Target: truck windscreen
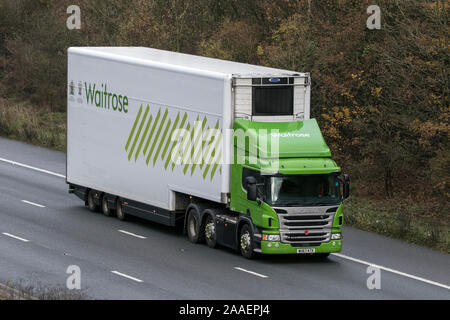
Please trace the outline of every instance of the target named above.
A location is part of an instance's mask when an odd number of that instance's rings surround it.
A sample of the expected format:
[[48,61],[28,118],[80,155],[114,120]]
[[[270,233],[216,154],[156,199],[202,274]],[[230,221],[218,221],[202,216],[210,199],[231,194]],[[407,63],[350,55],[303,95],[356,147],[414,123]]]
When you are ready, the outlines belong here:
[[254,86],[253,89],[253,115],[259,116],[278,115],[293,115],[293,86]]
[[334,205],[339,203],[341,199],[339,180],[336,174],[319,174],[315,175],[289,175],[273,176],[267,177],[267,201],[269,205],[276,206],[307,206],[330,205]]

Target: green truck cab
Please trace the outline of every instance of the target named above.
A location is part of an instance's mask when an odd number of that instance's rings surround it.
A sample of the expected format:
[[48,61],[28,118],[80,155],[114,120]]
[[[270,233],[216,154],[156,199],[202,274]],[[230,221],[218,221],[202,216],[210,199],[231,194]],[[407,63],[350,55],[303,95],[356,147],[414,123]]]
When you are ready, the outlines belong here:
[[244,120],[235,120],[234,130],[257,132],[264,130],[271,132],[278,129],[278,157],[266,157],[268,152],[263,151],[258,136],[253,139],[249,138],[245,145],[245,150],[239,150],[238,144],[234,144],[234,152],[235,158],[240,152],[246,156],[240,165],[236,158],[232,167],[232,179],[230,201],[230,210],[239,213],[251,221],[251,227],[239,231],[239,243],[241,254],[250,259],[255,252],[266,254],[295,254],[302,253],[326,256],[330,253],[342,251],[342,231],[343,219],[342,202],[349,194],[349,179],[347,175],[341,176],[341,169],[331,158],[331,153],[323,138],[316,119],[294,122],[256,122]]

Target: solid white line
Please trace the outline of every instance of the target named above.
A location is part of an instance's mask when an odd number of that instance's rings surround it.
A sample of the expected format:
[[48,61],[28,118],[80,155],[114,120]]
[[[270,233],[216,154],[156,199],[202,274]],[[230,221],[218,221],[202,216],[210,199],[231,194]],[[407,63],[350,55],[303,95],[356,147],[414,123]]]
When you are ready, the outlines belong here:
[[250,274],[263,278],[268,278],[268,276],[261,274],[248,270],[238,267],[234,267],[234,269],[249,273]]
[[117,231],[134,237],[141,239],[147,239],[147,237],[141,236],[124,230],[119,230]]
[[142,283],[143,281],[137,278],[135,278],[131,276],[121,273],[117,271],[111,271],[112,273],[134,281]]
[[2,234],[9,237],[25,242],[29,242],[29,240],[23,238],[7,233],[3,232]]
[[30,169],[36,171],[59,177],[62,178],[66,178],[66,176],[61,174],[60,174],[50,171],[34,167],[28,165],[13,161],[2,158],[0,158],[0,161],[8,163],[14,165]]
[[25,200],[21,200],[22,202],[28,204],[42,208],[45,208],[45,206],[35,203]]
[[423,282],[429,284],[440,287],[445,289],[450,290],[450,286],[440,283],[423,278],[406,273],[396,270],[382,266],[371,263],[363,260],[357,259],[352,257],[337,253],[332,253],[332,255],[358,263],[370,266],[372,266],[379,269],[406,277]]

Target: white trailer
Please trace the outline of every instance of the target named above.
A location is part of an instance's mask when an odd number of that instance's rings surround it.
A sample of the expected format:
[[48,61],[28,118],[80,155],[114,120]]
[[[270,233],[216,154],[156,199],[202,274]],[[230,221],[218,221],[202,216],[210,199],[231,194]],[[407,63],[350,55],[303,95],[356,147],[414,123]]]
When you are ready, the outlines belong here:
[[[171,135],[176,128],[206,132],[209,128],[232,129],[234,119],[247,119],[255,121],[300,121],[309,118],[310,74],[227,61],[141,47],[73,47],[68,49],[67,154],[67,181],[70,185],[83,187],[85,191],[96,190],[135,202],[134,207],[145,216],[141,204],[149,205],[156,212],[163,212],[159,217],[163,223],[173,224],[174,220],[164,213],[185,210],[187,195],[219,203],[226,203],[230,190],[230,165],[192,166],[175,165],[169,160],[173,143]],[[252,88],[257,80],[262,85],[267,81],[276,81],[285,78],[293,88],[293,109],[284,114],[277,115],[255,112],[253,105]],[[72,189],[82,197],[87,198],[86,194],[78,189]]]

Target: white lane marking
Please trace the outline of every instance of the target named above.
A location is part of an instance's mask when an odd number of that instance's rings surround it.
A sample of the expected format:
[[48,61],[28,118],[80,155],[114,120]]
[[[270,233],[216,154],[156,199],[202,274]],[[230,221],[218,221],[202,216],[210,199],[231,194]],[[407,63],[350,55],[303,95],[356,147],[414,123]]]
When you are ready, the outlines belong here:
[[117,231],[134,237],[141,239],[147,239],[147,237],[141,236],[124,230],[119,230]]
[[60,174],[50,171],[38,168],[21,163],[14,161],[9,160],[2,158],[0,158],[0,161],[8,163],[14,165],[26,168],[40,172],[55,176],[62,178],[66,178],[66,176],[61,174]]
[[268,276],[261,274],[248,270],[238,267],[234,267],[234,269],[248,273],[262,278],[268,278]]
[[2,234],[9,237],[25,242],[29,242],[29,240],[13,235],[12,234],[3,232]]
[[111,271],[112,273],[122,277],[127,278],[134,281],[142,283],[144,281],[137,278],[127,275],[117,271]]
[[44,208],[45,208],[45,206],[35,203],[25,200],[20,200],[24,203],[29,204],[37,207]]
[[450,286],[433,281],[423,278],[406,273],[396,270],[382,266],[371,263],[363,260],[357,259],[352,257],[337,253],[332,253],[332,255],[358,263],[366,265],[375,267],[385,271],[400,275],[409,278],[423,282],[429,284],[450,290]]

